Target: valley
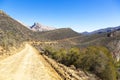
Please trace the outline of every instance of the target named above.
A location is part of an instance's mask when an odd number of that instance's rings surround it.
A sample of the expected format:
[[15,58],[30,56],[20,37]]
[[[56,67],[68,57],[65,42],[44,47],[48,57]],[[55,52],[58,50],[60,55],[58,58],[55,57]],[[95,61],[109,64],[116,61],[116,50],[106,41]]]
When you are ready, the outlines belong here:
[[[120,31],[119,26],[114,28],[110,28],[102,29],[89,33],[85,34],[76,32],[70,28],[65,28],[55,29],[57,28],[52,29],[47,26],[44,26],[36,22],[32,28],[28,28],[24,25],[16,20],[12,18],[4,12],[0,10],[0,80],[117,80],[120,78],[120,74],[118,70],[120,67]],[[18,50],[17,53],[13,51]]]

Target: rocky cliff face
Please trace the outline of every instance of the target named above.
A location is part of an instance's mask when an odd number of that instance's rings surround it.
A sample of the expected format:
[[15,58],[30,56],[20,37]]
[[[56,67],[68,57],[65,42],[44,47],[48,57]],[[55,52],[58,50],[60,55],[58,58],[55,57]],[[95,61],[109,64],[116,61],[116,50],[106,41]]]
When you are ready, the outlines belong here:
[[111,33],[108,34],[108,37],[111,37],[112,40],[111,41],[108,45],[108,47],[111,51],[113,55],[113,56],[118,62],[120,59],[120,30],[116,30],[118,31],[115,31]]
[[108,44],[109,48],[111,50],[113,57],[117,60],[115,61],[119,61],[120,59],[120,40],[115,40],[113,41]]
[[48,31],[53,30],[56,28],[45,26],[43,25],[38,23],[34,23],[34,25],[30,27],[32,29],[30,30],[42,32],[44,31]]

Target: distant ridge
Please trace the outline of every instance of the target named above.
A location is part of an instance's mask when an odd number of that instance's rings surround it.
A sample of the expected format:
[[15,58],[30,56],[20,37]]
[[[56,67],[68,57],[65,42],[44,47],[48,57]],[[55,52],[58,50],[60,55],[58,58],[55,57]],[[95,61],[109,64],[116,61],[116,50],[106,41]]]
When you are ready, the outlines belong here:
[[83,32],[84,35],[97,34],[106,33],[110,33],[111,32],[120,30],[120,26],[116,26],[118,27],[110,27],[97,30],[90,32]]

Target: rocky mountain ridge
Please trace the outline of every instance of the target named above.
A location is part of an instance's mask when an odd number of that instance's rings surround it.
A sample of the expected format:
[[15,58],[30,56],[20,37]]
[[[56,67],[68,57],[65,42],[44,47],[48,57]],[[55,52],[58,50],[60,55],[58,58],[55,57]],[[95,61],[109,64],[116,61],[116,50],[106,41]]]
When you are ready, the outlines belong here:
[[33,23],[35,24],[31,26],[30,29],[34,31],[44,32],[45,31],[55,30],[55,28],[51,27],[45,26],[39,23]]

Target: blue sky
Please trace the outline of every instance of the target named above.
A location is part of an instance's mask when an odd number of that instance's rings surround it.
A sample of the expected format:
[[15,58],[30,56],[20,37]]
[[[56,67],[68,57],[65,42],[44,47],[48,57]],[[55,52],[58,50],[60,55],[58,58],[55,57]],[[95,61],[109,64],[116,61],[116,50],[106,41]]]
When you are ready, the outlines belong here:
[[0,0],[0,9],[4,10],[7,13],[12,17],[20,21],[21,21],[27,25],[31,25],[35,22],[38,22],[44,25],[50,26],[58,28],[67,27],[69,27],[78,32],[89,31],[93,31],[102,28],[119,26],[120,24],[120,0]]

